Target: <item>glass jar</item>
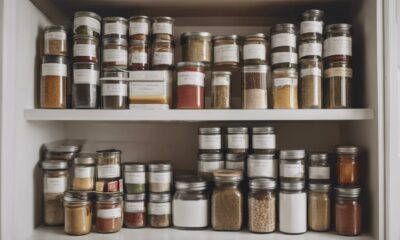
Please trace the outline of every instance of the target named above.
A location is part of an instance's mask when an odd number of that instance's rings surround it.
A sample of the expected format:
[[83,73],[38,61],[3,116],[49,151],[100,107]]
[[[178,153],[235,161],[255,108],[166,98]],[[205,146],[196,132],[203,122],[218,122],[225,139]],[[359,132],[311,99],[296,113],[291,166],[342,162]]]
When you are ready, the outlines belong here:
[[124,174],[125,192],[129,194],[134,194],[145,193],[146,191],[146,165],[142,163],[127,163],[123,165],[124,170]]
[[153,163],[148,165],[149,175],[149,191],[153,193],[167,192],[171,191],[172,177],[172,165],[169,163],[163,163],[159,162],[161,163]]
[[304,12],[303,11],[302,17],[302,21],[300,27],[300,36],[311,37],[322,39],[323,29],[323,21],[324,11],[315,9],[311,9]]
[[67,189],[68,185],[68,165],[66,161],[46,160],[41,163],[43,171],[43,200],[44,202],[43,207],[44,225],[64,225],[64,218],[63,195]]
[[301,38],[300,36],[299,51],[299,59],[309,59],[316,58],[321,59],[322,57],[322,42],[321,38],[310,37],[302,36]]
[[297,181],[304,180],[305,176],[305,162],[306,152],[303,148],[298,150],[281,150],[280,153],[280,180],[283,181]]
[[248,128],[246,127],[228,127],[227,130],[226,141],[227,149],[228,153],[248,153],[249,143]]
[[362,208],[361,204],[360,195],[361,189],[358,187],[353,187],[347,188],[337,187],[336,190],[335,218],[336,232],[341,235],[348,236],[356,236],[361,234],[362,228]]
[[121,177],[120,169],[121,157],[121,151],[114,149],[110,149],[108,150],[97,151],[97,160],[96,171],[97,175],[96,186],[96,192],[123,192],[123,185]]
[[63,109],[67,108],[67,88],[68,74],[67,65],[68,61],[67,57],[61,56],[43,56],[42,60],[41,71],[40,94],[40,107],[47,109]]
[[195,62],[201,62],[207,65],[211,64],[212,58],[212,49],[211,34],[208,32],[186,32],[181,34],[182,56],[182,61]]
[[212,104],[212,108],[217,109],[228,109],[230,108],[230,104],[231,86],[230,88],[231,80],[231,72],[227,71],[215,71],[213,72],[212,73],[212,84],[211,92]]
[[128,22],[126,18],[120,17],[104,17],[103,20],[103,37],[118,38],[122,38],[127,39]]
[[330,195],[330,184],[323,184],[309,183],[308,202],[308,226],[310,230],[317,231],[329,231],[330,229],[331,210]]
[[334,24],[326,26],[326,34],[324,44],[324,55],[323,53],[325,64],[340,61],[352,61],[352,25],[346,24],[340,23],[342,24]]
[[277,199],[275,191],[276,187],[276,181],[271,179],[266,179],[261,178],[257,179],[253,179],[249,181],[249,187],[250,191],[248,195],[248,227],[249,231],[257,233],[267,233],[274,232],[277,226],[276,219],[276,215]]
[[253,127],[252,130],[252,152],[256,154],[274,154],[276,149],[276,139],[275,128],[273,127],[268,126],[266,127]]
[[337,159],[336,162],[337,184],[341,186],[356,186],[360,185],[360,169],[359,148],[355,146],[340,146],[336,148]]
[[271,178],[276,179],[277,177],[277,171],[278,169],[277,164],[278,166],[277,160],[274,154],[251,154],[248,156],[247,163],[247,174],[249,178]]
[[154,70],[173,70],[174,68],[174,59],[175,43],[172,37],[166,38],[162,35],[158,34],[154,38],[152,42],[152,46],[151,69]]
[[233,170],[237,170],[242,172],[242,175],[244,175],[245,171],[245,167],[246,154],[237,154],[227,153],[225,159],[225,169]]
[[116,68],[121,69],[127,69],[128,61],[128,50],[127,52],[128,47],[127,40],[122,38],[103,38],[103,42],[102,63],[102,69],[105,70],[112,70]]
[[324,153],[312,153],[314,154],[310,154],[309,159],[310,159],[308,175],[309,175],[309,181],[312,182],[330,182],[330,173],[331,171],[329,162],[329,158],[328,154]]
[[99,233],[109,233],[118,232],[122,228],[123,222],[123,217],[122,213],[123,201],[122,193],[96,193],[96,219],[95,223],[96,227],[96,231]]
[[243,61],[244,65],[262,65],[267,63],[267,40],[265,34],[261,33],[258,33],[254,34],[246,35],[244,40],[243,47]]
[[70,191],[65,193],[64,198],[64,208],[65,220],[64,229],[65,233],[78,236],[87,234],[91,232],[92,224],[92,215],[93,213],[92,208],[92,204],[88,196],[88,192],[81,191],[75,192]]
[[138,194],[126,194],[125,196],[124,209],[124,226],[127,228],[142,228],[146,226],[146,212],[145,193],[142,193]]
[[213,37],[214,57],[214,65],[217,66],[223,66],[238,67],[240,64],[240,47],[239,36],[237,35],[227,35],[223,36],[215,36]]
[[95,174],[96,155],[91,153],[81,153],[74,158],[74,162],[72,170],[73,175],[72,178],[72,190],[85,191],[89,191],[94,190]]
[[74,37],[73,54],[73,60],[75,63],[80,62],[78,63],[88,62],[95,63],[99,63],[99,45],[98,40],[96,37],[84,35],[75,35]]
[[174,21],[176,21],[173,18],[165,16],[161,16],[159,17],[155,17],[151,20],[153,20],[152,25],[152,33],[153,35],[158,34],[165,34],[173,36]]
[[243,196],[240,189],[239,185],[242,179],[242,175],[240,171],[232,170],[220,170],[214,172],[214,178],[216,185],[212,195],[212,205],[211,209],[212,229],[220,231],[238,231],[242,228],[243,214]]
[[266,109],[268,106],[267,80],[267,75],[269,68],[267,65],[251,65],[243,67],[242,80],[242,104],[244,109]]
[[149,47],[147,42],[142,40],[133,40],[135,41],[130,41],[129,51],[129,55],[128,66],[129,70],[135,70],[133,71],[140,70],[148,70],[149,66],[148,60],[149,54],[148,56],[149,51]]
[[281,68],[273,70],[272,74],[273,88],[273,109],[298,109],[298,75],[297,68]]
[[68,54],[67,33],[67,32],[64,26],[54,25],[56,26],[49,26],[44,29],[44,55],[54,55],[58,56],[62,55],[63,56],[67,56]]
[[280,24],[277,24],[272,28],[271,33],[271,37],[272,67],[273,69],[280,68],[297,68],[298,61],[297,50],[297,29],[295,25],[290,23],[284,23]]
[[213,174],[213,172],[217,170],[224,169],[224,165],[223,156],[222,154],[199,154],[198,169],[199,176],[200,176],[207,180],[212,180]]
[[115,71],[111,72],[103,72],[103,76],[100,80],[101,84],[101,109],[126,109],[128,106],[128,76],[127,72],[119,71]]
[[324,75],[324,89],[325,107],[330,109],[337,108],[351,108],[352,95],[352,88],[353,74],[352,63],[345,61],[341,61],[337,62],[333,62],[325,66]]
[[91,12],[87,12],[81,11],[80,12],[76,12],[74,16],[74,29],[73,33],[75,34],[79,34],[93,36],[99,39],[101,35],[101,17],[95,13]]
[[129,18],[129,40],[149,40],[150,29],[150,25],[151,21],[147,16],[137,15],[139,16],[133,16]]
[[148,210],[148,216],[149,226],[155,228],[165,228],[171,226],[171,220],[172,216],[171,209],[171,197],[170,193],[150,193],[149,197]]
[[279,195],[279,228],[280,232],[288,234],[301,234],[307,232],[307,195],[304,189],[304,181],[298,181],[294,182],[281,182],[281,189]]
[[98,107],[98,97],[97,99],[99,84],[99,65],[92,63],[73,63],[73,104],[74,108],[79,109],[93,109]]
[[63,145],[65,144],[60,145],[56,144],[57,145],[51,144],[44,144],[44,154],[43,159],[46,160],[55,160],[72,161],[76,155],[78,153],[82,150],[80,145]]
[[209,206],[208,201],[207,186],[207,182],[199,178],[195,177],[187,177],[183,179],[175,182],[176,191],[173,198],[173,225],[178,228],[183,229],[202,229],[208,227],[208,221],[209,217],[208,214]]
[[300,60],[300,79],[301,83],[300,102],[301,108],[306,109],[318,109],[322,108],[322,62],[317,58],[310,59],[304,59]]
[[204,85],[205,73],[204,64],[199,62],[180,62],[177,66],[177,89],[176,93],[177,97],[177,109],[204,109]]
[[198,143],[199,153],[221,153],[222,151],[222,145],[221,128],[219,127],[200,127],[198,131]]

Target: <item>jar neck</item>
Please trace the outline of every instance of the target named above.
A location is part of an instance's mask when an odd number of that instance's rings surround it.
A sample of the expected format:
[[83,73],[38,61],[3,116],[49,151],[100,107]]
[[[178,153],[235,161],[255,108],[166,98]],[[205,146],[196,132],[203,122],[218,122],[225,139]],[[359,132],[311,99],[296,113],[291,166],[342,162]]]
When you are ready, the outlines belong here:
[[238,188],[240,183],[241,182],[219,182],[217,181],[215,182],[217,187],[235,188]]

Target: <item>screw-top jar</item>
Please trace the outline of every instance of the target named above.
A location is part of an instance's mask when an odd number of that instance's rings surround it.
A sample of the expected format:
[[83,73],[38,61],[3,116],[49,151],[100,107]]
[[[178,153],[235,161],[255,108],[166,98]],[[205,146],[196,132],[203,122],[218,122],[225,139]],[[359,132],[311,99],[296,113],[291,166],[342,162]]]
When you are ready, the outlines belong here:
[[330,192],[330,184],[325,184],[309,183],[308,202],[308,225],[310,230],[317,231],[326,231],[330,230],[331,209]]
[[223,155],[221,153],[217,154],[199,154],[198,169],[199,176],[203,177],[207,180],[212,180],[213,172],[217,170],[223,169],[224,167]]
[[338,187],[336,190],[335,218],[336,232],[341,235],[350,236],[356,236],[361,234],[362,228],[362,208],[360,199],[360,195],[361,189],[358,187],[353,187],[347,188]]
[[160,34],[173,35],[174,19],[170,17],[165,16],[161,16],[159,17],[155,17],[151,20],[153,20],[152,27],[152,31],[153,35],[156,34]]
[[337,61],[325,65],[324,76],[324,96],[325,100],[324,104],[326,108],[350,108],[352,103],[352,87],[353,73],[352,64],[348,61]]
[[273,91],[272,90],[273,96],[273,109],[298,109],[298,75],[297,68],[280,68],[278,69],[274,69],[272,73]]
[[121,192],[123,191],[122,181],[119,180],[121,175],[120,171],[121,155],[121,151],[114,149],[107,150],[97,151],[97,163],[96,170],[97,168],[96,174],[97,172],[96,191],[99,192]]
[[281,181],[295,181],[304,180],[305,176],[305,162],[306,152],[303,148],[298,150],[281,150],[280,153],[280,177]]
[[171,38],[166,38],[162,35],[158,34],[154,38],[152,42],[151,59],[151,69],[154,70],[172,70],[174,67],[174,58],[175,44],[174,40],[170,37]]
[[78,34],[74,36],[73,55],[73,60],[76,64],[76,62],[82,63],[83,62],[99,63],[99,45],[98,40],[97,38],[93,36],[83,35]]
[[99,66],[94,63],[73,63],[73,104],[74,108],[81,109],[90,109],[97,108],[99,104],[97,103],[99,102],[97,97],[98,93],[99,83]]
[[127,19],[126,19],[122,17],[104,17],[103,20],[103,37],[123,38],[126,39],[127,37],[128,23]]
[[340,23],[342,24],[334,24],[326,26],[326,35],[324,43],[324,60],[326,64],[338,61],[352,61],[352,25],[348,24]]
[[310,182],[329,182],[330,180],[330,173],[331,171],[329,162],[329,158],[328,154],[324,153],[312,153],[314,154],[310,154],[309,159],[310,160],[309,165],[309,169],[308,173]]
[[200,109],[204,108],[204,83],[205,75],[204,64],[199,62],[180,62],[177,66],[177,89],[176,93],[177,101],[177,109]]
[[88,196],[88,192],[82,191],[69,191],[64,194],[64,200],[65,218],[64,229],[65,233],[78,236],[87,234],[91,232],[92,224],[92,204]]
[[303,37],[303,36],[308,37],[312,37],[320,39],[322,38],[323,30],[323,21],[324,11],[315,9],[311,9],[304,12],[303,11],[302,17],[302,21],[300,27],[300,36]]
[[227,71],[216,71],[212,72],[211,92],[212,104],[212,108],[217,109],[229,109],[231,105],[230,106],[231,99],[230,101],[231,95],[231,72]]
[[317,58],[313,58],[311,59],[304,59],[300,60],[300,89],[301,87],[300,96],[300,102],[301,108],[322,108],[322,62]]
[[222,151],[222,145],[221,128],[219,127],[200,127],[198,131],[198,143],[199,153],[221,153]]
[[44,54],[47,55],[55,55],[59,56],[60,55],[67,56],[68,54],[67,33],[67,32],[64,26],[54,25],[56,26],[49,26],[44,29]]
[[142,163],[125,163],[123,167],[124,171],[123,173],[124,177],[125,191],[126,193],[131,194],[145,193],[146,189],[146,165]]
[[241,171],[244,176],[244,174],[246,166],[245,162],[246,160],[246,154],[239,154],[227,153],[225,157],[225,169],[236,170]]
[[272,57],[271,55],[272,67],[273,69],[278,68],[284,68],[291,67],[296,68],[298,63],[297,48],[297,30],[295,25],[290,23],[284,23],[280,24],[277,24],[272,28],[271,33],[271,47]]
[[44,147],[44,154],[43,159],[46,160],[58,160],[69,161],[73,161],[73,159],[76,155],[78,153],[81,151],[81,146],[72,144],[73,145],[66,145],[60,144],[62,145],[56,144],[45,144]]
[[172,178],[172,165],[169,163],[163,162],[160,163],[153,163],[148,165],[149,175],[149,191],[152,192],[156,193],[163,192],[168,192],[171,190]]
[[96,227],[96,231],[100,233],[109,233],[118,232],[122,228],[123,222],[122,207],[123,209],[123,200],[122,193],[96,193],[96,219],[95,223]]
[[127,40],[122,38],[103,38],[103,42],[102,63],[102,69],[105,70],[111,70],[116,68],[121,69],[127,69],[128,61],[128,47]]
[[87,12],[81,11],[80,12],[76,12],[74,16],[74,34],[80,34],[85,35],[94,36],[99,39],[101,35],[101,17],[95,13],[91,12]]
[[256,178],[260,177],[265,178],[277,178],[277,169],[278,171],[277,164],[278,166],[277,160],[274,154],[252,154],[248,156],[247,163],[247,174],[249,178]]
[[171,224],[171,217],[172,213],[171,208],[171,197],[170,193],[150,193],[148,207],[148,216],[149,226],[155,228],[162,228],[169,227]]
[[268,106],[267,81],[267,75],[269,68],[267,65],[249,65],[243,67],[242,80],[242,107],[245,109],[266,109]]
[[96,155],[91,153],[81,153],[74,158],[74,163],[72,169],[72,190],[87,191],[89,191],[94,190],[95,174]]
[[266,64],[267,62],[267,40],[265,34],[261,33],[258,33],[254,34],[246,35],[244,40],[243,47],[243,61],[244,65],[259,65]]
[[211,34],[208,32],[186,32],[181,34],[182,56],[182,61],[195,62],[201,62],[207,65],[211,64],[212,58],[212,49]]
[[316,58],[321,59],[322,57],[322,40],[314,37],[308,37],[304,36],[300,38],[299,49],[299,59],[310,59]]
[[127,228],[141,228],[146,226],[146,212],[145,193],[142,193],[138,194],[126,194],[125,196],[124,209],[124,226]]
[[252,152],[256,154],[274,154],[276,149],[276,138],[275,129],[276,128],[267,126],[268,127],[253,127],[252,130]]
[[226,146],[229,154],[230,153],[247,153],[249,147],[249,143],[248,128],[246,127],[228,127],[227,129],[226,142]]
[[359,148],[355,146],[340,146],[336,148],[336,152],[337,158],[336,162],[337,184],[341,186],[358,186],[360,183],[360,169]]
[[149,57],[149,47],[147,42],[142,40],[132,40],[134,41],[130,41],[129,47],[128,62],[128,66],[129,70],[135,70],[133,71],[140,70],[147,70],[149,67],[148,59]]
[[100,80],[101,86],[101,109],[126,109],[128,106],[128,73],[121,71],[107,71],[103,72],[103,76]]
[[139,15],[137,16],[133,16],[129,18],[129,40],[149,40],[150,30],[150,26],[151,20],[146,16]]
[[228,66],[235,67],[239,66],[240,62],[240,47],[239,36],[237,35],[225,35],[223,36],[214,36],[213,38],[214,56],[214,65],[219,66]]

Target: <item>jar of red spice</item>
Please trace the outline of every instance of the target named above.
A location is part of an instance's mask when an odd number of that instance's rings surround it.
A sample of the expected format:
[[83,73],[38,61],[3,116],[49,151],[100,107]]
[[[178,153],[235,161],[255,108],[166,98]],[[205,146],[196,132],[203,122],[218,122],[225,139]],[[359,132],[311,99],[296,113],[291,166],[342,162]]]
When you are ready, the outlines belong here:
[[110,233],[119,231],[121,229],[123,221],[122,214],[122,208],[123,202],[122,193],[97,193],[96,195],[97,199],[96,204],[96,222],[95,220],[96,227],[96,231],[100,233]]
[[180,62],[177,66],[177,101],[177,109],[204,109],[204,93],[205,65],[200,62]]
[[336,168],[337,176],[337,184],[341,186],[358,186],[360,182],[359,169],[360,169],[359,158],[359,148],[355,146],[340,146],[336,148],[337,160],[337,170]]
[[355,236],[361,234],[362,228],[362,208],[360,200],[360,195],[361,189],[358,187],[343,188],[339,187],[336,190],[336,195],[335,214],[336,218],[335,222],[336,232],[341,235],[348,236]]
[[129,194],[125,195],[124,212],[124,224],[126,228],[141,228],[146,226],[146,216],[145,199],[145,195],[144,193],[142,194]]

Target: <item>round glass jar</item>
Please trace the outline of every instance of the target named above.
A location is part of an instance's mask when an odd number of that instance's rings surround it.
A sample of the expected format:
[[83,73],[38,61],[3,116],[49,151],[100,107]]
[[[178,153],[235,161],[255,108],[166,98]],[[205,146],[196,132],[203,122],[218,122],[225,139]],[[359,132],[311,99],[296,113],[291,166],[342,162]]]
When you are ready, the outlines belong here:
[[118,38],[122,38],[127,39],[128,22],[126,18],[120,17],[104,17],[103,20],[103,37]]
[[75,13],[74,18],[74,29],[73,33],[76,34],[80,34],[84,35],[93,36],[99,39],[101,35],[101,17],[95,13],[91,12],[88,12],[80,11]]
[[142,228],[146,226],[146,212],[145,193],[142,193],[138,194],[126,194],[125,196],[124,209],[124,226],[127,228]]
[[247,163],[247,176],[250,178],[271,178],[275,179],[277,178],[278,162],[274,154],[251,154],[248,156]]
[[301,87],[300,96],[300,104],[301,108],[306,109],[318,109],[322,108],[322,61],[316,57],[311,59],[300,59],[300,89]]
[[172,165],[169,163],[153,163],[148,165],[149,175],[149,191],[153,193],[167,192],[171,191],[172,177]]
[[98,65],[93,63],[73,63],[73,104],[74,108],[79,109],[93,109],[98,107],[98,101],[99,75],[100,71]]
[[214,171],[224,169],[224,167],[223,154],[219,153],[220,154],[199,154],[198,168],[198,172],[199,176],[207,180],[212,180],[213,174]]
[[181,34],[182,56],[182,60],[189,62],[201,62],[208,65],[212,62],[212,49],[211,34],[208,32],[186,32]]
[[252,152],[256,154],[274,154],[276,150],[276,139],[275,128],[273,127],[268,126],[266,127],[253,127],[252,130]]
[[79,153],[74,159],[74,163],[72,169],[72,185],[71,189],[79,191],[90,191],[94,190],[95,174],[96,155],[91,153]]
[[132,71],[141,70],[148,70],[149,66],[148,60],[149,56],[149,47],[147,42],[142,40],[133,40],[135,41],[130,41],[129,49],[129,53],[128,58],[129,56],[128,62],[128,66],[129,70],[134,70]]
[[330,222],[331,218],[331,212],[330,189],[330,184],[323,184],[309,183],[308,200],[308,226],[310,230],[317,231],[329,231],[331,226]]
[[110,179],[119,178],[121,175],[120,171],[121,157],[121,150],[112,149],[108,150],[107,150],[97,151],[97,163],[96,167],[97,171],[96,170],[97,174],[96,176],[98,180]]
[[165,34],[173,36],[174,21],[176,21],[173,18],[165,16],[159,16],[161,17],[156,17],[152,18],[152,34]]
[[124,172],[124,176],[125,192],[128,194],[134,194],[145,193],[146,191],[146,165],[142,163],[127,163],[123,165]]
[[246,127],[228,127],[227,130],[226,141],[226,145],[228,153],[248,153],[249,143],[248,128]]
[[76,192],[71,191],[65,193],[64,198],[64,210],[65,218],[64,229],[65,233],[76,236],[83,235],[87,234],[91,232],[92,224],[92,215],[93,213],[92,208],[92,204],[90,200],[87,192],[82,191]]
[[272,56],[271,54],[272,67],[273,69],[280,68],[296,68],[298,63],[297,46],[297,29],[295,25],[290,23],[284,23],[280,24],[277,24],[272,28],[271,33],[271,50]]
[[337,184],[341,186],[360,186],[360,165],[359,152],[359,148],[355,146],[340,146],[336,148],[336,156],[337,154],[336,164]]
[[267,65],[251,65],[243,67],[242,78],[242,105],[243,109],[266,109],[268,106],[267,80],[267,75],[269,68]]
[[319,39],[322,39],[323,31],[323,24],[324,11],[315,9],[311,9],[304,12],[303,11],[302,17],[302,21],[300,25],[300,36],[303,37],[311,37]]
[[231,72],[227,71],[215,71],[213,72],[212,73],[212,83],[211,92],[212,104],[211,104],[213,109],[228,109],[232,106],[230,105],[231,99],[230,101],[231,95]]
[[246,154],[239,154],[227,153],[225,157],[225,169],[233,170],[237,170],[242,172],[242,175],[244,175],[246,166],[245,162],[247,157]]
[[351,108],[352,96],[352,87],[353,73],[352,64],[347,61],[340,61],[334,62],[325,65],[324,74],[324,104],[326,108],[334,109],[335,108]]
[[219,127],[203,127],[198,129],[198,145],[199,153],[222,153],[222,143],[221,128]]
[[257,179],[253,179],[249,181],[249,188],[250,190],[248,196],[248,228],[250,232],[261,233],[267,233],[274,232],[276,228],[277,224],[276,220],[277,202],[277,197],[275,192],[276,186],[276,180],[259,178]]
[[129,40],[149,40],[150,30],[150,25],[151,21],[147,16],[139,15],[137,16],[133,16],[129,18]]
[[322,59],[322,40],[314,37],[301,36],[303,37],[300,37],[299,50],[299,59],[311,59],[315,58]]
[[246,65],[262,65],[267,63],[267,40],[265,34],[261,33],[258,33],[254,34],[246,35],[244,40],[243,47],[243,64]]
[[96,37],[84,35],[75,35],[74,37],[73,54],[73,61],[76,63],[90,62],[93,63],[99,63],[99,45],[98,40]]
[[162,35],[159,34],[154,37],[152,42],[151,61],[151,69],[154,70],[173,70],[174,68],[174,59],[175,43],[173,39],[171,38],[166,38]]
[[99,233],[109,233],[118,232],[122,228],[123,222],[122,207],[123,209],[123,200],[122,193],[96,193],[96,221],[95,219],[96,231]]
[[103,72],[103,76],[100,80],[101,86],[101,109],[126,109],[128,106],[128,82],[127,80],[128,76],[127,72],[119,71],[115,71],[111,72]]
[[170,193],[150,193],[149,197],[148,210],[148,216],[149,226],[155,228],[163,228],[170,227],[171,225],[172,212],[171,209],[171,197]]
[[177,109],[204,109],[204,85],[205,73],[204,64],[199,62],[180,62],[177,66],[177,89],[176,93],[177,101]]
[[46,160],[59,160],[68,161],[66,162],[72,161],[76,154],[80,152],[81,150],[81,146],[79,145],[62,145],[44,144],[44,154],[43,159]]
[[280,180],[283,181],[290,182],[304,180],[305,178],[305,164],[306,152],[303,148],[298,150],[281,150],[280,153]]
[[342,24],[334,24],[326,26],[326,34],[324,42],[324,55],[323,53],[325,64],[340,61],[352,61],[352,25],[348,24],[340,23]]
[[128,47],[127,40],[122,38],[103,38],[103,42],[102,63],[102,69],[105,70],[112,70],[116,68],[121,69],[127,69],[128,61]]
[[67,56],[68,54],[67,33],[67,32],[64,26],[54,25],[56,26],[49,26],[44,29],[44,54],[46,55]]
[[213,39],[214,64],[216,66],[223,66],[238,67],[240,64],[240,43],[239,36],[237,35],[225,35],[223,36],[214,36]]
[[337,187],[336,190],[335,218],[335,228],[337,234],[347,236],[356,236],[361,234],[362,228],[362,207],[360,197],[361,188],[357,187],[353,187],[347,188]]
[[330,176],[331,170],[329,162],[329,155],[326,153],[314,153],[309,155],[309,164],[308,171],[309,181],[312,182],[330,182]]
[[298,75],[297,68],[281,68],[279,69],[274,69],[272,72],[273,92],[272,90],[273,96],[273,109],[298,109]]

